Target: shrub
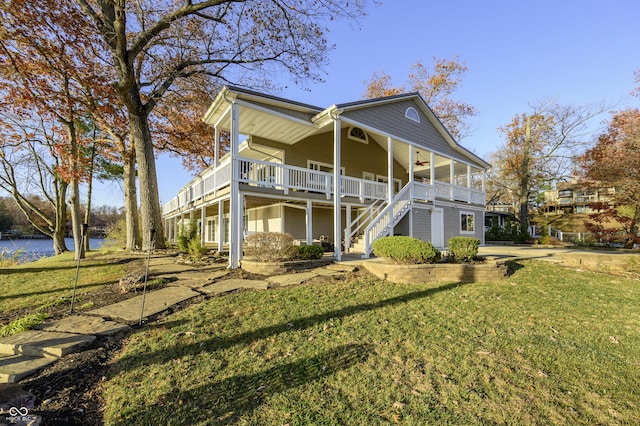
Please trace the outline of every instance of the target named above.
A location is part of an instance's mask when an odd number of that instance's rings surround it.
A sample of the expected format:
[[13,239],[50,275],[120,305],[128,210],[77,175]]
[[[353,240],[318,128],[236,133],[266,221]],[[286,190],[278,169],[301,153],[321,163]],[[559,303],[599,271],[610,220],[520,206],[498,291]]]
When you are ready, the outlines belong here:
[[300,245],[297,250],[297,258],[304,260],[315,259],[319,259],[323,257],[324,249],[322,246],[316,245]]
[[377,240],[373,243],[373,251],[376,256],[379,256],[398,264],[412,264],[435,263],[440,259],[440,251],[429,242],[406,236],[393,236],[389,237],[384,237]]
[[290,260],[296,257],[298,247],[294,245],[294,240],[291,234],[275,232],[261,232],[252,234],[246,237],[244,247],[245,255],[253,257],[256,261],[263,262],[272,262]]
[[189,252],[189,245],[191,241],[198,238],[197,221],[191,220],[186,227],[184,223],[182,223],[176,239],[176,243],[179,249],[184,252]]
[[539,239],[539,244],[544,245],[560,245],[562,244],[560,240],[558,238],[547,235],[542,235]]
[[199,238],[191,239],[188,243],[188,249],[187,251],[190,256],[194,258],[200,258],[206,254],[208,249],[204,246],[203,246]]
[[463,262],[470,262],[477,256],[480,240],[472,237],[453,237],[448,240],[448,249],[453,260]]

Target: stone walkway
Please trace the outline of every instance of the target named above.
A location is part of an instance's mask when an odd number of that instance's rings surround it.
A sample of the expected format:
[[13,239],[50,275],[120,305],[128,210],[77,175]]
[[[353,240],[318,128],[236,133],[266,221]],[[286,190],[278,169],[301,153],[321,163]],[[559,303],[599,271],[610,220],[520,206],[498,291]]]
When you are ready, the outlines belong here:
[[142,314],[143,323],[152,320],[174,306],[199,296],[216,296],[242,289],[264,289],[301,284],[317,276],[339,276],[355,270],[354,263],[348,261],[301,272],[269,277],[265,280],[255,280],[231,278],[225,263],[202,267],[176,264],[176,257],[156,256],[150,259],[149,276],[154,278],[163,278],[170,283],[164,288],[147,292],[144,296],[144,311],[142,312],[143,295],[139,295],[121,302],[42,324],[37,329],[0,339],[0,383],[16,383],[70,353],[78,351],[95,340],[97,336],[113,334],[127,330],[140,323]]

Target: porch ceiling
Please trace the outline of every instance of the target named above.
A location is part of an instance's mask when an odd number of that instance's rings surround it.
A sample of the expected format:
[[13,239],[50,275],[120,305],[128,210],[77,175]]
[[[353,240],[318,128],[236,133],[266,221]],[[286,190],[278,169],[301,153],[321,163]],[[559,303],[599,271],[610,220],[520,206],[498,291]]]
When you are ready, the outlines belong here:
[[[239,109],[239,133],[246,135],[250,135],[272,140],[291,145],[312,134],[319,132],[319,128],[314,124],[282,115],[276,114],[272,111],[264,111],[260,109],[256,109],[242,104]],[[227,116],[220,122],[220,126],[226,129],[230,129],[231,125],[231,119],[228,113]]]
[[[426,148],[418,148],[402,142],[394,141],[393,146],[393,152],[394,160],[398,162],[404,169],[409,170],[409,150],[414,149],[414,162],[419,161],[425,164],[421,166],[414,164],[414,174],[417,176],[428,176],[430,172],[430,166],[431,152]],[[441,180],[450,178],[450,163],[451,159],[440,155],[435,155],[435,178]],[[459,175],[466,174],[466,164],[456,161],[454,167],[454,174]],[[388,147],[386,138],[373,134],[369,135],[373,139],[386,151]],[[477,172],[481,169],[472,166],[472,172]]]

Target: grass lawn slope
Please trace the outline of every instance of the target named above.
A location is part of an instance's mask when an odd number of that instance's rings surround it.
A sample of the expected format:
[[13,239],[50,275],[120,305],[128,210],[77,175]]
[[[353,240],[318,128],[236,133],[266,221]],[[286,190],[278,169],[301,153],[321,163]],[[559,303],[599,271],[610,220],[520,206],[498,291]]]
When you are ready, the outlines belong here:
[[574,271],[543,262],[521,262],[513,277],[494,283],[411,285],[386,283],[364,274],[356,281],[340,281],[258,292],[246,292],[213,299],[170,316],[162,323],[144,328],[132,335],[124,351],[114,360],[110,376],[104,383],[106,425],[237,424],[243,425],[478,424],[640,424],[640,283],[636,280],[595,273]]

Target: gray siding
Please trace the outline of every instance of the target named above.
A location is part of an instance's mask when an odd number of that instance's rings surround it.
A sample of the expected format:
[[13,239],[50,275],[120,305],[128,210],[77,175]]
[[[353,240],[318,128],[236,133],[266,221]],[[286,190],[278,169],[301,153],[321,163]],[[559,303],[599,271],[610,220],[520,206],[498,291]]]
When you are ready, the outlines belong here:
[[[465,236],[477,238],[483,243],[484,241],[484,212],[476,210],[471,210],[467,208],[460,208],[444,207],[444,231],[445,245],[449,238],[456,236]],[[466,233],[462,234],[460,230],[461,224],[460,212],[474,213],[474,234]]]
[[413,229],[414,237],[426,241],[431,241],[431,217],[430,210],[422,208],[415,208],[412,210],[413,218]]
[[292,235],[294,239],[302,240],[306,240],[306,226],[305,211],[297,208],[285,207],[284,210],[284,232],[288,233]]
[[[472,159],[465,156],[451,147],[423,112],[418,104],[412,100],[404,100],[381,105],[364,106],[358,109],[347,111],[342,115],[348,118],[402,138],[451,157],[462,159],[482,167]],[[420,124],[405,117],[405,113],[408,107],[414,107],[420,116]]]

